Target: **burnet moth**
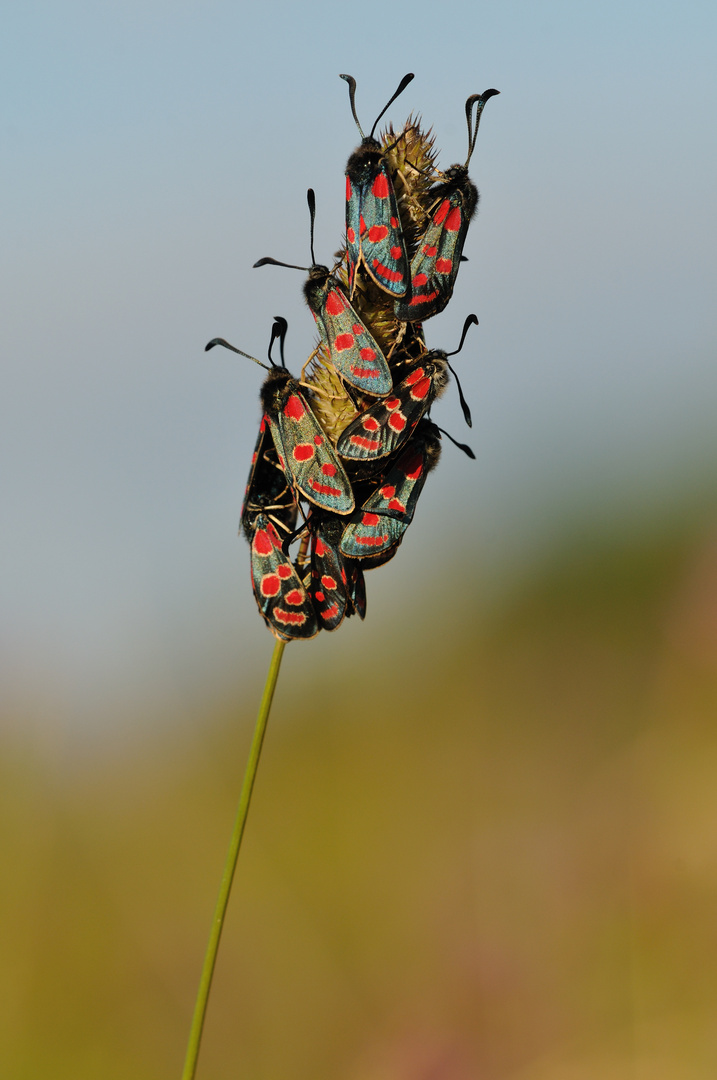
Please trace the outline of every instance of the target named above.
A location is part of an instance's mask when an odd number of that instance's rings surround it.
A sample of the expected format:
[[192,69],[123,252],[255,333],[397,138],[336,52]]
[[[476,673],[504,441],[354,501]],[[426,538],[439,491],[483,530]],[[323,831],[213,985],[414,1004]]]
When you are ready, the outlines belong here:
[[284,551],[282,540],[272,522],[264,512],[255,516],[250,540],[251,548],[251,570],[253,590],[260,611],[272,632],[283,640],[295,638],[310,638],[316,635],[320,628],[312,602],[289,557]]
[[377,488],[362,505],[348,520],[341,539],[340,554],[357,559],[370,558],[374,566],[378,556],[394,553],[414,515],[416,505],[428,472],[438,464],[441,449],[438,429],[430,421],[424,420],[418,424],[411,439],[381,479]]
[[296,496],[300,495],[323,508],[342,515],[351,513],[354,508],[354,498],[350,482],[330,441],[318,422],[301,390],[299,382],[292,377],[284,365],[283,346],[287,323],[285,319],[277,317],[272,328],[272,344],[277,335],[281,341],[282,366],[275,365],[271,357],[271,344],[269,350],[271,368],[221,338],[212,339],[204,349],[208,350],[217,345],[222,345],[262,366],[269,372],[260,393],[265,422],[269,427],[280,463]]
[[396,386],[392,394],[371,406],[344,429],[337,443],[337,451],[344,459],[359,460],[374,460],[387,456],[403,445],[420,420],[429,410],[435,399],[441,395],[448,382],[448,370],[455,376],[466,424],[472,426],[470,411],[455,373],[447,358],[461,351],[469,326],[478,324],[478,318],[472,313],[466,318],[458,348],[449,354],[441,349],[429,352],[411,367],[404,379]]
[[395,298],[404,296],[408,286],[408,261],[393,184],[384,156],[387,150],[373,136],[378,121],[415,76],[409,72],[401,81],[397,90],[376,119],[369,135],[365,137],[358,119],[355,106],[356,81],[351,75],[340,75],[348,84],[352,114],[362,138],[362,143],[349,157],[346,168],[346,227],[350,292],[353,296],[356,269],[362,263],[374,284]]
[[356,562],[343,556],[339,549],[339,545],[344,527],[344,520],[333,516],[316,515],[313,511],[309,521],[311,537],[311,576],[309,591],[320,626],[329,631],[336,630],[344,618],[356,613],[363,619],[366,611],[365,588],[362,569]]
[[304,296],[316,322],[322,341],[329,349],[332,364],[341,377],[364,393],[379,396],[389,393],[392,387],[392,377],[381,348],[359,318],[328,267],[316,263],[314,252],[315,198],[313,189],[308,189],[307,197],[310,213],[312,266],[308,268],[280,262],[270,257],[265,257],[257,261],[254,266],[274,265],[308,271],[309,276],[304,286]]
[[240,527],[250,542],[254,531],[256,516],[261,513],[269,517],[277,528],[288,535],[292,534],[296,525],[298,506],[293,491],[281,466],[266,418],[262,417],[257,443],[253,454],[241,512]]
[[429,222],[411,262],[410,271],[410,288],[405,297],[396,301],[394,308],[397,318],[403,321],[420,321],[442,312],[451,298],[469,225],[476,211],[479,197],[478,190],[469,178],[468,168],[474,149],[482,111],[488,99],[500,92],[490,88],[482,94],[468,97],[465,107],[468,131],[468,153],[465,163],[450,166],[443,175],[443,179],[429,191],[428,196],[433,202]]

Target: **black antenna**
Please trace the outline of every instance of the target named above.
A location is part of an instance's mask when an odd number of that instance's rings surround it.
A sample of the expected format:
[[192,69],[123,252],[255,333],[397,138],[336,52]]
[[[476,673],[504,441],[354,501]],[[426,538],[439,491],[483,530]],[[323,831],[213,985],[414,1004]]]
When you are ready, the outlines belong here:
[[[268,350],[268,357],[273,367],[281,366],[282,368],[286,369],[284,353],[284,347],[285,339],[288,328],[288,321],[283,317],[275,315]],[[276,365],[273,360],[271,355],[273,344],[278,336],[280,344],[281,365]]]
[[476,314],[470,314],[465,321],[459,345],[455,351],[450,353],[446,353],[446,362],[448,367],[455,379],[459,394],[459,399],[467,426],[472,427],[472,419],[469,407],[465,399],[459,379],[453,367],[449,362],[447,358],[451,355],[455,355],[461,351],[470,325],[478,325],[478,320]]
[[475,455],[470,446],[459,442],[446,431],[437,425],[435,425],[439,432],[440,432],[447,437],[472,460],[476,460]]
[[307,199],[310,215],[310,245],[312,265],[316,265],[316,261],[314,251],[314,233],[316,206],[315,201],[315,194],[313,189],[309,188],[307,191]]
[[267,365],[241,350],[235,347],[222,338],[214,338],[205,347],[205,351],[210,351],[215,345],[220,345],[253,361],[267,370],[271,370]]
[[[468,130],[468,155],[465,164],[465,168],[467,168],[472,156],[475,146],[480,120],[484,106],[491,97],[499,94],[500,92],[494,89],[489,89],[481,94],[471,95],[467,100],[465,106]],[[475,128],[472,127],[472,113],[474,104],[476,105],[475,122]]]
[[[310,214],[310,235],[312,266],[316,264],[314,252],[314,233],[315,211],[315,195],[313,189],[309,188],[307,191],[307,198]],[[306,272],[310,272],[311,268],[304,267],[279,261],[271,257],[263,257],[253,264],[253,268],[257,268],[267,265],[274,265],[289,268],[298,269]]]
[[[376,127],[379,121],[392,103],[415,77],[414,73],[408,73],[402,79],[397,89],[377,117],[373,125],[370,133],[367,139],[372,139]],[[367,141],[357,117],[355,105],[356,80],[350,75],[342,74],[339,76],[348,83],[349,87],[350,103],[353,116],[363,141]]]

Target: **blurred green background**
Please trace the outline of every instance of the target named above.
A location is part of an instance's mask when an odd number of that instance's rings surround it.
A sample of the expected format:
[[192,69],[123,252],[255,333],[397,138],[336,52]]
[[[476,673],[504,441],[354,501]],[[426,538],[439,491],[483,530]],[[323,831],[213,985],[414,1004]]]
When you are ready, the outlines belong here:
[[[717,464],[714,290],[714,6],[705,4],[462,3],[404,7],[204,3],[28,3],[9,11],[0,48],[0,171],[7,210],[0,225],[2,511],[0,797],[0,1077],[16,1080],[161,1080],[180,1075],[199,971],[272,640],[256,613],[236,523],[259,415],[257,369],[201,350],[218,333],[261,356],[274,313],[289,318],[288,363],[296,372],[314,341],[297,274],[250,270],[263,254],[303,264],[309,256],[305,188],[317,189],[317,258],[328,261],[343,230],[343,166],[357,139],[340,70],[358,78],[358,114],[367,127],[407,69],[417,77],[389,115],[398,124],[413,109],[435,128],[442,166],[465,158],[464,99],[494,85],[471,171],[483,194],[451,309],[425,326],[429,345],[454,349],[468,310],[481,320],[456,364],[473,411],[475,464],[447,445],[397,559],[369,576],[367,621],[286,649],[205,1029],[199,1080],[703,1080],[717,1070]],[[434,409],[437,422],[467,438],[453,387]]]

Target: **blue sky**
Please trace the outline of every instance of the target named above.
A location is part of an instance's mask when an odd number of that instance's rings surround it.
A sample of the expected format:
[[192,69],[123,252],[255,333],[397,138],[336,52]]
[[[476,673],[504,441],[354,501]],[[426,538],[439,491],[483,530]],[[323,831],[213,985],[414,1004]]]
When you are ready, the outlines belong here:
[[[234,534],[257,423],[260,371],[236,357],[201,351],[219,333],[249,352],[263,355],[273,315],[289,318],[288,363],[297,370],[313,346],[313,320],[301,302],[299,274],[250,268],[262,254],[304,264],[309,257],[305,188],[317,190],[317,257],[326,261],[342,240],[342,168],[357,139],[340,71],[356,76],[358,114],[368,127],[406,70],[417,77],[387,116],[398,124],[413,110],[436,130],[441,165],[465,158],[464,100],[492,85],[502,92],[486,108],[471,171],[483,195],[451,309],[426,326],[429,345],[454,349],[465,314],[474,310],[481,321],[456,363],[474,416],[475,465],[447,447],[398,560],[368,579],[371,634],[416,578],[440,562],[442,520],[493,569],[504,551],[539,544],[556,506],[637,504],[665,478],[678,488],[711,457],[717,389],[714,316],[714,6],[706,3],[475,3],[398,5],[146,3],[24,3],[6,12],[0,52],[0,182],[4,195],[0,250],[4,316],[2,322],[3,568],[0,644],[8,660],[12,695],[32,690],[37,710],[101,717],[108,704],[155,686],[179,698],[236,662],[250,666],[269,648],[248,588],[248,556]],[[436,408],[437,421],[464,438],[457,397],[449,391]],[[367,628],[348,628],[312,648],[319,664],[341,635],[355,643]]]

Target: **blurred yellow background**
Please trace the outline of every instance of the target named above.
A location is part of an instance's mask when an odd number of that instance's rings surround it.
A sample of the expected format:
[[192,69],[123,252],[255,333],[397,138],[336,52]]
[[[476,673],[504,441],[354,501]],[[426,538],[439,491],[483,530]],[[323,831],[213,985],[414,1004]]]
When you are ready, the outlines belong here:
[[[681,1080],[714,1076],[717,1003],[717,515],[703,513],[595,543],[568,540],[488,616],[476,617],[476,597],[432,586],[390,622],[390,638],[366,631],[360,651],[319,673],[301,674],[312,643],[288,646],[274,704],[210,1005],[199,1075],[207,1077],[344,1077],[348,1080],[563,1080]],[[175,730],[55,774],[19,735],[4,748],[2,785],[4,962],[8,970],[2,1014],[3,1076],[78,1080],[178,1076],[202,955],[257,704],[237,684],[178,722]],[[453,617],[443,633],[433,633],[431,616],[452,605]],[[374,590],[388,567],[367,578]]]

